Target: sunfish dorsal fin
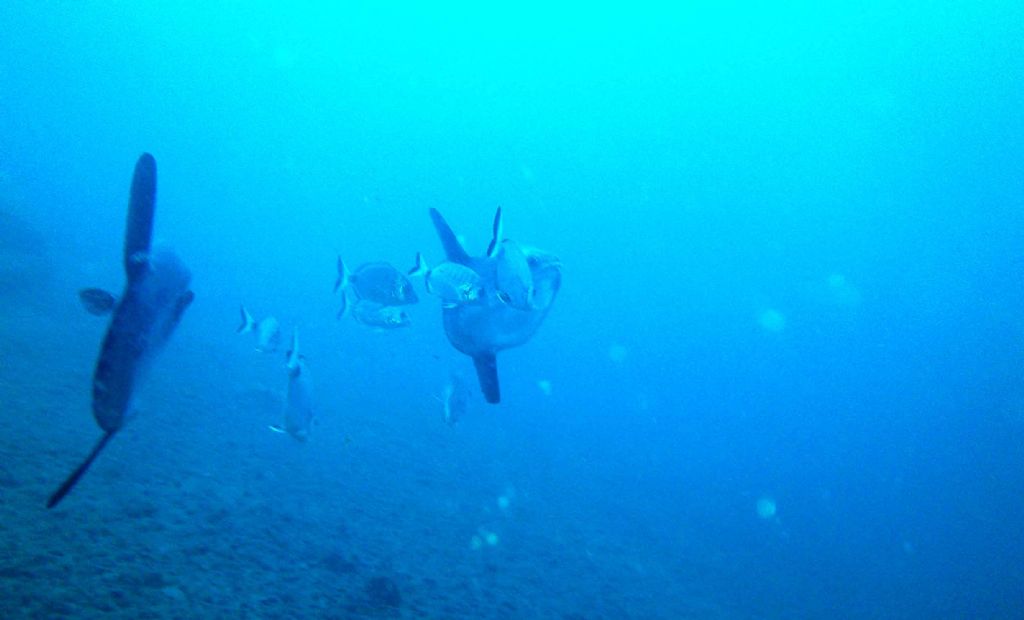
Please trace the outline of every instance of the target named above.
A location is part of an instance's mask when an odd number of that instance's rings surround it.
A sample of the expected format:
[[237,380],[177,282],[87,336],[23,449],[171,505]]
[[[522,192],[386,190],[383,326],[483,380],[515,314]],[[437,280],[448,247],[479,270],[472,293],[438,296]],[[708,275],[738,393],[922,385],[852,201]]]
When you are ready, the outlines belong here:
[[137,161],[132,179],[124,245],[124,265],[130,282],[146,271],[148,254],[150,250],[156,193],[156,163],[152,155],[144,153]]
[[498,254],[499,245],[503,240],[503,232],[502,209],[499,205],[497,209],[492,226],[492,237],[486,253],[489,258],[493,258]]
[[457,238],[453,231],[440,213],[436,209],[430,208],[430,216],[437,232],[445,252],[446,256],[449,261],[465,265],[470,264],[470,257]]
[[494,353],[486,353],[477,355],[472,358],[476,369],[481,390],[487,402],[492,404],[496,404],[500,402],[500,388],[496,362],[496,357]]

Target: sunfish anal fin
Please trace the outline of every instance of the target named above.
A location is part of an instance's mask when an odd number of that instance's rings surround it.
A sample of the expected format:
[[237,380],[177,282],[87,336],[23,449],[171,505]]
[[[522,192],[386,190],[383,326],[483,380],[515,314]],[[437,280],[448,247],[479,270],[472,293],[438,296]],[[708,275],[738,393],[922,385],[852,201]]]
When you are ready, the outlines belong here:
[[492,404],[496,404],[500,402],[500,388],[496,362],[496,357],[494,353],[485,353],[472,357],[475,366],[481,390],[487,402]]
[[90,466],[117,431],[111,431],[105,433],[97,442],[90,453],[51,496],[47,503],[47,509],[52,508],[58,504],[71,490],[86,472]]

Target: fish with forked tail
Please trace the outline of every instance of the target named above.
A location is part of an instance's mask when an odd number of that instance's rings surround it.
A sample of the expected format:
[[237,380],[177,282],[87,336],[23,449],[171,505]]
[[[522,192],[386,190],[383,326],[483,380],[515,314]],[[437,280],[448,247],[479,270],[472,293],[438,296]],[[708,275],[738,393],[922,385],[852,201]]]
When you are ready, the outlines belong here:
[[241,323],[236,332],[240,334],[253,333],[256,341],[255,347],[258,352],[272,353],[277,351],[280,343],[280,328],[277,319],[271,316],[265,318],[259,321],[254,320],[243,304],[240,308],[241,316]]
[[307,442],[314,417],[311,393],[305,359],[299,352],[297,327],[293,329],[291,348],[288,353],[288,361],[286,367],[289,379],[284,414],[284,426],[271,426],[270,430],[280,433],[286,433],[301,442]]
[[447,307],[463,303],[472,303],[482,298],[485,293],[482,287],[482,279],[475,271],[464,265],[452,262],[444,262],[432,268],[428,266],[421,253],[417,253],[415,266],[408,272],[410,276],[423,276],[425,288],[428,292],[441,298],[443,304]]
[[526,255],[518,243],[509,239],[501,241],[496,263],[496,280],[497,296],[503,303],[520,310],[530,310],[533,304],[534,292],[533,276]]
[[387,262],[374,262],[361,265],[354,272],[350,271],[339,256],[337,262],[337,276],[334,287],[335,292],[341,290],[343,294],[350,289],[358,299],[365,300],[388,306],[408,305],[418,303],[418,298],[407,276]]
[[91,312],[101,313],[109,308],[112,316],[102,343],[92,382],[92,412],[103,434],[86,458],[48,499],[47,508],[55,507],[71,490],[111,439],[123,427],[133,410],[133,393],[155,357],[168,341],[194,296],[190,288],[190,271],[170,249],[151,249],[157,175],[155,158],[144,153],[136,163],[131,186],[123,253],[126,282],[122,296],[83,291],[81,297]]

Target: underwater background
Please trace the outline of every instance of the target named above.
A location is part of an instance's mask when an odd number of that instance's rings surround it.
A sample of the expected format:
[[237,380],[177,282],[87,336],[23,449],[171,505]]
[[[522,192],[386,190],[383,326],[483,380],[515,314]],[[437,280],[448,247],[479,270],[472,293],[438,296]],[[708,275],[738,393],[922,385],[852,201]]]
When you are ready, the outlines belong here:
[[[6,618],[538,618],[562,620],[716,618],[1024,618],[1024,291],[1021,286],[1024,206],[1024,5],[1012,1],[942,2],[526,4],[21,2],[0,6],[0,615]],[[405,271],[419,251],[436,263],[443,255],[427,212],[438,208],[474,254],[484,253],[498,205],[509,236],[558,256],[564,268],[561,292],[535,337],[499,355],[502,404],[487,405],[476,389],[459,424],[445,425],[439,397],[452,371],[472,377],[472,364],[445,340],[439,301],[421,288],[408,328],[380,331],[335,316],[341,298],[331,291],[338,254],[351,265],[384,260]],[[125,210],[132,164],[146,150],[159,162],[156,239],[172,246],[192,270],[195,301],[138,395],[138,412],[63,504],[47,512],[44,501],[101,435],[90,413],[91,375],[107,322],[80,309],[77,290],[94,285],[120,291]],[[285,356],[262,355],[236,331],[239,305],[300,329],[318,417],[307,444],[267,430],[282,420]]]

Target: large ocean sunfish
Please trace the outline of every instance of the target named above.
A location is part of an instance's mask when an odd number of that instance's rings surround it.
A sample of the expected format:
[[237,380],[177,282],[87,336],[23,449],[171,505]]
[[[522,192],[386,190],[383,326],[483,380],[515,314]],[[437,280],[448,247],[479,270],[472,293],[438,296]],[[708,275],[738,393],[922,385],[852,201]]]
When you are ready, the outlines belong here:
[[561,265],[557,257],[532,248],[522,247],[532,279],[531,299],[529,305],[508,304],[508,297],[499,286],[498,279],[502,256],[497,249],[501,242],[500,209],[495,219],[494,237],[487,255],[476,257],[469,255],[441,214],[435,209],[430,209],[430,215],[449,262],[468,266],[480,276],[483,294],[471,303],[445,304],[442,310],[444,329],[449,340],[455,348],[473,359],[482,392],[489,403],[500,403],[500,386],[496,361],[496,352],[524,344],[532,337],[546,317],[559,290],[561,282]]
[[[51,496],[47,504],[48,509],[57,505],[74,486],[114,435],[122,428],[132,413],[134,391],[156,355],[165,345],[193,298],[189,270],[173,252],[167,249],[151,250],[151,243],[156,191],[156,162],[150,154],[143,154],[136,163],[131,186],[124,245],[123,259],[127,278],[123,294],[118,298],[108,294],[112,316],[104,338],[94,372],[92,390],[92,412],[103,434],[87,457]],[[102,312],[102,304],[95,303],[98,296],[94,288],[83,292],[83,298],[93,313]]]

